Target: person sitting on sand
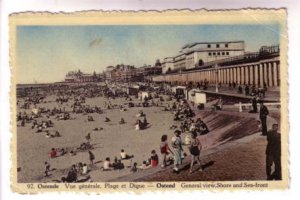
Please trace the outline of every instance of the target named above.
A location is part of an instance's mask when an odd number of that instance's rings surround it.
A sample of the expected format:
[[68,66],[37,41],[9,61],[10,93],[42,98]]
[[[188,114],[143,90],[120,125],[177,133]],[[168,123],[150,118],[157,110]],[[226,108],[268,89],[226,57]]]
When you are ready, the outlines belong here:
[[81,175],[82,173],[83,167],[83,163],[81,162],[79,162],[77,166],[77,170]]
[[120,104],[119,108],[121,112],[122,112],[126,111],[126,107],[125,109],[122,104],[121,106]]
[[56,131],[54,135],[54,137],[61,137],[60,133],[57,131]]
[[86,163],[83,163],[82,172],[83,176],[84,175],[88,173],[88,168]]
[[142,124],[140,120],[138,119],[135,125],[135,130],[141,130],[142,129],[142,125],[140,124]]
[[77,149],[84,150],[92,149],[92,144],[91,146],[90,142],[85,142],[87,143],[84,142],[82,143],[81,143],[80,147]]
[[141,166],[138,166],[138,168],[144,170],[144,169],[148,169],[152,166],[150,165],[145,161],[144,160]]
[[202,121],[199,123],[199,131],[200,135],[204,135],[210,132],[209,131],[209,130],[206,124]]
[[124,118],[121,118],[120,122],[119,120],[119,124],[125,124],[125,122]]
[[68,153],[72,156],[75,156],[76,155],[76,151],[72,150]]
[[151,167],[156,167],[157,166],[159,161],[158,156],[155,150],[152,150],[151,152],[150,163]]
[[21,126],[24,127],[25,126],[25,122],[24,118],[21,122]]
[[130,170],[132,172],[137,172],[138,167],[137,169],[137,163],[135,161],[134,163]]
[[124,160],[128,159],[133,158],[133,155],[128,155],[125,151],[124,149],[121,149],[120,155],[122,160]]
[[38,133],[43,131],[43,127],[40,125],[39,124],[37,131],[36,132]]
[[115,156],[114,161],[111,165],[113,169],[114,168],[115,170],[115,166],[116,167],[118,162],[118,158],[116,157]]
[[177,127],[177,125],[172,125],[168,128],[170,129],[173,130],[171,129],[176,129]]
[[145,115],[141,109],[138,114],[135,116],[139,117],[143,117]]
[[103,165],[103,171],[108,171],[113,169],[111,162],[110,163],[110,159],[111,158],[107,157],[104,162]]
[[174,119],[172,120],[177,121],[181,120],[180,119],[179,114],[180,114],[178,110],[174,115]]
[[50,158],[55,158],[57,155],[57,150],[56,152],[55,148],[52,148],[49,154]]
[[48,132],[50,131],[46,131],[46,135],[45,136],[46,138],[50,138],[51,136],[52,135]]
[[49,127],[53,127],[54,123],[50,120],[48,120],[48,125]]
[[62,182],[73,183],[71,182],[76,182],[77,180],[77,173],[73,168],[72,166],[72,168],[68,173],[67,177],[62,177],[61,180]]
[[104,122],[110,122],[111,120],[107,117],[106,117]]
[[125,168],[125,167],[121,160],[120,159],[118,160],[117,158],[113,164],[114,171],[115,170],[120,170]]
[[147,120],[146,115],[144,115],[143,124],[144,127],[147,127],[148,123]]
[[94,121],[93,117],[92,116],[88,116],[88,121],[91,122],[89,121]]
[[60,148],[62,149],[59,149],[60,155],[62,156],[67,153],[64,148]]

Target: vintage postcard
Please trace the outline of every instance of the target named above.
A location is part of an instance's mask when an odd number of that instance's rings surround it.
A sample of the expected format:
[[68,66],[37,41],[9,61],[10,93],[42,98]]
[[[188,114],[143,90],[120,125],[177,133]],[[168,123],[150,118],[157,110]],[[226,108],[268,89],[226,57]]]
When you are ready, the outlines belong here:
[[245,9],[241,10],[214,11],[200,10],[120,12],[91,11],[70,13],[15,13],[10,16],[10,59],[12,75],[11,89],[12,125],[11,156],[12,162],[11,175],[13,191],[20,193],[35,193],[47,191],[92,192],[100,193],[126,191],[126,192],[204,190],[214,191],[231,190],[264,190],[287,189],[289,185],[288,150],[288,120],[287,39],[286,10]]

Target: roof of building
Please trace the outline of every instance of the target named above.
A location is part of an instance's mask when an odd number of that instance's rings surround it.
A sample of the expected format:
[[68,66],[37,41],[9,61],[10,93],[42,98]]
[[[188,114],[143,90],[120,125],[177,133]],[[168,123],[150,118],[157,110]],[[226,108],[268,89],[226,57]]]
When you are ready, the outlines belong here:
[[198,42],[188,43],[183,46],[182,49],[189,48],[199,44],[213,44],[228,43],[244,43],[244,42],[243,40],[240,40],[236,41],[223,41],[219,42],[221,41],[217,42]]

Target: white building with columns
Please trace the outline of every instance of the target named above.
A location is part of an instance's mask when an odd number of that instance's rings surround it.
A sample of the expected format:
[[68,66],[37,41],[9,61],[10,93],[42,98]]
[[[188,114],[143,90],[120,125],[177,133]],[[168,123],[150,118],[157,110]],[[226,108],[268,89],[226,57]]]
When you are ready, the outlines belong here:
[[153,77],[153,82],[167,82],[172,83],[176,82],[181,83],[208,81],[208,83],[213,84],[219,83],[224,84],[229,84],[234,82],[239,85],[246,85],[244,84],[254,85],[260,87],[264,87],[265,84],[268,87],[280,87],[280,50],[278,45],[274,46],[262,47],[259,52],[246,54],[244,56],[240,56],[232,57],[218,63],[219,67],[218,68],[210,67],[201,69],[201,68],[189,71],[184,71],[180,73],[168,74]]

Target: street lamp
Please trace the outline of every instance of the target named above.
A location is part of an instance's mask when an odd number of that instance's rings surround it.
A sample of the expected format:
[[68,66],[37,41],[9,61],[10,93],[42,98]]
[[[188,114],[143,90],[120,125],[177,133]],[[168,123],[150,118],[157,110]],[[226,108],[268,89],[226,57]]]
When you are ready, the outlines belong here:
[[216,88],[216,93],[219,93],[218,84],[219,80],[218,79],[218,69],[219,67],[217,63],[214,67],[215,69],[216,78],[215,79],[215,88],[216,86],[215,90]]

